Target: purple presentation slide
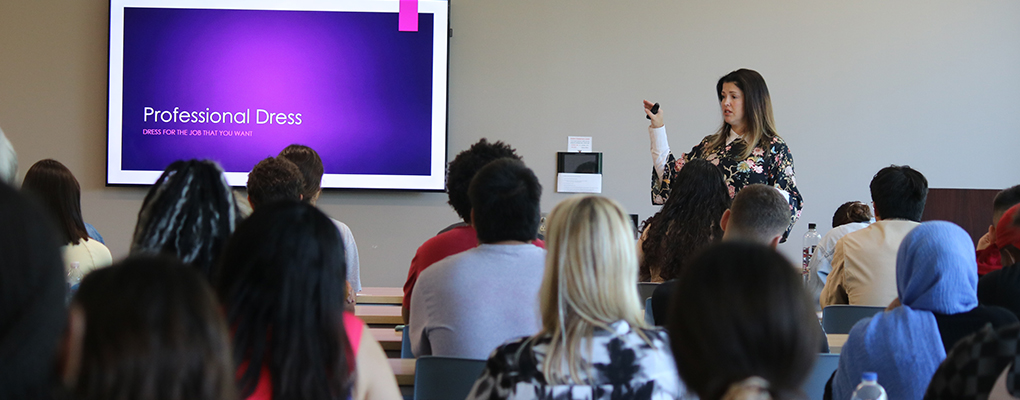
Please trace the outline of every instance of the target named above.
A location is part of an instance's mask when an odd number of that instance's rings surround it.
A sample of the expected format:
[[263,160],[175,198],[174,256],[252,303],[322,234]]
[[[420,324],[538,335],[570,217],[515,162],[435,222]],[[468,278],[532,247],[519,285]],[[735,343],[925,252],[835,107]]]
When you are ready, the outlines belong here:
[[248,172],[261,159],[275,155],[287,145],[298,142],[318,150],[327,174],[429,175],[432,137],[433,14],[420,13],[418,32],[399,32],[397,13],[143,8],[124,8],[122,169],[159,171],[178,159],[207,158],[219,162],[227,172]]

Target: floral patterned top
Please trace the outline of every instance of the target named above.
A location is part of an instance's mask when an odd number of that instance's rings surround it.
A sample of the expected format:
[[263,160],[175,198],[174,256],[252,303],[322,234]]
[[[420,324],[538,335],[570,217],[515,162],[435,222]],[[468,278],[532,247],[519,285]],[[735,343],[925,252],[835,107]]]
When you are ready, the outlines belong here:
[[[578,400],[608,400],[612,399],[657,400],[695,398],[688,394],[684,385],[679,379],[666,332],[660,328],[641,331],[653,342],[651,347],[623,320],[610,325],[613,331],[597,330],[593,336],[592,351],[589,361],[592,367],[594,385],[551,385],[547,383],[541,370],[551,338],[547,336],[519,338],[503,344],[492,353],[481,376],[475,383],[467,399],[490,400],[505,399]],[[581,341],[581,349],[589,348],[587,342]],[[581,376],[580,381],[587,381],[589,376]]]
[[660,180],[654,168],[652,172],[651,193],[653,205],[663,205],[670,194],[670,181],[690,159],[704,159],[720,167],[723,173],[731,198],[745,186],[753,184],[766,184],[786,192],[789,196],[791,215],[791,223],[781,239],[785,242],[793,226],[799,218],[803,207],[803,199],[796,185],[793,158],[785,141],[777,135],[769,142],[762,141],[746,159],[741,159],[740,155],[746,145],[742,138],[738,137],[729,144],[713,150],[708,148],[712,135],[706,137],[688,153],[683,153],[677,160],[671,152],[668,156]]

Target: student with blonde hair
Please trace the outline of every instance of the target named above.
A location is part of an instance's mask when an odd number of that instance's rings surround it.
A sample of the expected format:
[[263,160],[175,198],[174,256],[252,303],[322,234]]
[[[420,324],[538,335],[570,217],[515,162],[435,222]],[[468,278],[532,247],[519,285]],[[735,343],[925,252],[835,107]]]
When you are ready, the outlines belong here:
[[603,197],[586,196],[567,199],[552,210],[548,223],[546,268],[539,296],[542,328],[536,335],[512,340],[498,347],[489,358],[486,368],[469,395],[468,399],[533,399],[537,398],[578,399],[628,398],[633,399],[678,399],[685,395],[685,387],[678,377],[666,331],[648,327],[644,322],[638,301],[637,284],[637,258],[632,231],[627,221],[627,215],[619,204]]

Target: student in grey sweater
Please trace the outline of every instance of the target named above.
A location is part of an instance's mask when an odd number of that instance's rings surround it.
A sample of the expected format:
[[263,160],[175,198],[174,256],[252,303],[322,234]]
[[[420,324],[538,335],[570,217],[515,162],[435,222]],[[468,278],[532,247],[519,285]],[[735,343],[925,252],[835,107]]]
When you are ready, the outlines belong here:
[[411,303],[409,331],[412,350],[415,356],[431,355],[486,359],[496,347],[509,339],[532,335],[539,330],[538,299],[545,263],[545,250],[530,244],[536,238],[539,224],[541,187],[535,174],[520,161],[512,159],[499,159],[488,164],[475,175],[469,188],[469,196],[472,207],[472,221],[480,243],[479,247],[445,258],[421,273]]

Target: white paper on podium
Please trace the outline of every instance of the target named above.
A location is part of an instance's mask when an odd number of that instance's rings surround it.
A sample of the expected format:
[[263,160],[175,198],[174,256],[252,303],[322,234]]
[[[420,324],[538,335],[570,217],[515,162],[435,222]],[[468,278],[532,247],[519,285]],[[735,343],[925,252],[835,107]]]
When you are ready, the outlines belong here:
[[557,180],[557,192],[564,193],[601,193],[602,189],[602,174],[558,173]]

